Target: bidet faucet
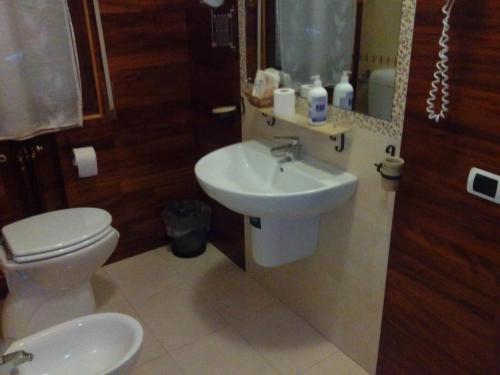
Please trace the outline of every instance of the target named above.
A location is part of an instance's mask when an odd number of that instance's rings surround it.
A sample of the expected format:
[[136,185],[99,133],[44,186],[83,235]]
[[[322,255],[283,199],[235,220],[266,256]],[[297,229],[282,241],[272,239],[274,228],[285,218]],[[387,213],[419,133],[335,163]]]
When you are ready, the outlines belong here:
[[301,160],[301,154],[302,146],[298,137],[294,136],[275,136],[274,139],[279,140],[285,140],[288,142],[282,145],[276,146],[271,148],[271,154],[276,157],[284,157],[283,162],[295,160]]
[[34,355],[23,350],[19,350],[21,351],[16,351],[8,354],[4,354],[4,355],[0,357],[0,366],[8,364],[12,366],[12,367],[16,367],[26,362],[30,362],[34,359]]

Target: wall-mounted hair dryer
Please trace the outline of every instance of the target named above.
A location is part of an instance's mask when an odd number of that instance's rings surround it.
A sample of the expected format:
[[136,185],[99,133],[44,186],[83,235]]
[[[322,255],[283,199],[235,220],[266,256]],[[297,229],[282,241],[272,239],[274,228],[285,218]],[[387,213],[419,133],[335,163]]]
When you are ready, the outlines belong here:
[[[442,9],[444,15],[443,24],[443,30],[439,42],[441,49],[439,53],[439,60],[436,64],[436,70],[434,74],[434,79],[431,84],[431,89],[427,101],[427,110],[429,119],[435,121],[436,123],[445,118],[448,111],[450,88],[448,82],[449,78],[448,73],[449,68],[448,65],[449,60],[448,55],[449,46],[448,48],[450,24],[449,23],[453,6],[454,6],[455,0],[446,0],[446,2]],[[441,94],[441,110],[436,112],[435,103],[439,94]],[[439,92],[439,86],[441,86],[441,91]]]

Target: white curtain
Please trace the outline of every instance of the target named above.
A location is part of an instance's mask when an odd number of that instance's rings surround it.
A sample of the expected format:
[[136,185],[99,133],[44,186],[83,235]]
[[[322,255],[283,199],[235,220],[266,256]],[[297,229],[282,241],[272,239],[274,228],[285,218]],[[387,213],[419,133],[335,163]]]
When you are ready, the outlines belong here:
[[297,85],[311,82],[310,76],[320,74],[324,85],[338,83],[343,70],[351,70],[354,41],[356,14],[356,0],[277,0],[277,36],[278,52],[277,61],[281,63],[281,68],[284,72],[289,73]]
[[19,140],[29,138],[42,133],[57,131],[70,127],[82,125],[82,102],[80,78],[74,38],[68,7],[66,0],[0,0],[0,140],[13,139]]

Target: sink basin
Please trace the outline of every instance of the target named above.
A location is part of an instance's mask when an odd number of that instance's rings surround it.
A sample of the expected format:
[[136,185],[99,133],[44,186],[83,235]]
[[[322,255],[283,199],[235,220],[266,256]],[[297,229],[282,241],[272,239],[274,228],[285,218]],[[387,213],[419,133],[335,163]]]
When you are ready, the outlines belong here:
[[357,184],[357,177],[340,169],[306,156],[301,159],[284,162],[278,158],[271,155],[271,148],[277,144],[266,140],[253,140],[222,148],[207,155],[198,162],[195,167],[196,176],[203,190],[212,198],[233,211],[250,217],[253,257],[257,264],[266,267],[275,267],[301,259],[313,254],[316,248],[321,214],[333,210],[354,194]]
[[143,337],[143,331],[141,325],[134,319],[126,315],[114,313],[101,313],[81,317],[52,327],[28,337],[14,342],[5,353],[10,353],[23,350],[34,355],[32,361],[23,363],[17,367],[17,371],[9,368],[9,364],[0,366],[0,375],[9,375],[13,374],[24,375],[120,375],[127,374],[136,361]]
[[356,190],[357,178],[348,172],[306,156],[302,160],[279,164],[279,159],[271,155],[270,148],[277,145],[273,141],[253,140],[236,144],[215,151],[202,158],[196,165],[195,170],[199,183],[208,195],[226,207],[241,214],[256,217],[281,218],[304,218],[330,211],[348,199]]

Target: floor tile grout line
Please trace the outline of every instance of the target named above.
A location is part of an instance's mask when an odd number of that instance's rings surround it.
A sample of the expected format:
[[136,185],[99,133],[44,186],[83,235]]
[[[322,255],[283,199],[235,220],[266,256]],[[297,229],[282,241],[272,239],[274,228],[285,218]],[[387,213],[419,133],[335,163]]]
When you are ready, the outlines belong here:
[[301,320],[308,326],[336,348],[336,350],[334,353],[341,351],[335,343],[329,338],[321,332],[315,327],[313,325],[291,306],[273,293],[269,288],[258,280],[252,275],[245,271],[248,275],[250,277],[256,282],[272,296],[290,310]]
[[[193,345],[202,340],[218,332],[228,328],[233,329],[238,336],[246,343],[248,344],[252,351],[272,369],[281,375],[284,375],[249,342],[242,336],[232,324],[232,322],[227,319],[221,314],[219,310],[211,306],[209,307],[216,312],[225,324],[224,326],[191,342],[184,344],[178,348],[172,349],[165,347],[159,337],[157,337],[151,328],[144,320],[144,318],[137,309],[134,303],[129,300],[123,292],[121,287],[118,284],[118,289],[124,296],[127,302],[131,305],[132,309],[136,312],[143,322],[150,330],[155,338],[181,371],[184,374],[182,370],[181,364],[177,361],[172,353],[174,351],[181,350],[189,345]],[[274,302],[253,312],[239,318],[242,319],[276,305],[279,302]],[[182,274],[180,275],[189,288],[194,286],[186,280]],[[160,358],[163,354],[143,364],[141,366],[154,360]],[[156,293],[148,298],[154,298],[154,296],[166,290]],[[223,267],[223,269],[232,267],[229,265]],[[181,286],[179,285],[168,289],[177,288]],[[174,264],[170,267],[175,269]],[[263,288],[267,292],[272,296],[273,295]],[[248,275],[245,271],[245,275],[248,276]],[[150,250],[155,251],[156,249]],[[109,277],[110,275],[106,272]]]
[[154,330],[151,326],[147,323],[142,315],[136,307],[134,303],[133,304],[122,290],[122,288],[118,285],[117,284],[117,289],[123,297],[130,307],[137,315],[140,319],[140,323],[141,325],[145,325],[149,330],[155,339],[162,348],[166,353],[170,354],[159,338],[155,335]]
[[[182,369],[181,365],[175,358],[172,354],[172,351],[176,350],[180,350],[188,345],[192,345],[196,343],[202,339],[208,336],[228,327],[229,326],[224,318],[221,316],[222,320],[226,323],[226,325],[204,336],[200,337],[193,341],[185,344],[177,348],[173,349],[169,349],[165,346],[160,338],[156,335],[154,330],[146,322],[144,318],[140,313],[135,306],[127,297],[123,292],[121,287],[117,284],[117,289],[123,296],[134,312],[139,316],[141,321],[140,324],[144,324],[151,332],[155,339],[165,352],[159,356],[145,362],[138,366],[137,369],[145,365],[166,355],[174,362],[183,375],[185,375],[185,373]],[[162,292],[158,292],[148,298],[153,298],[157,294]],[[104,270],[109,277],[111,277],[108,273]]]
[[[306,369],[300,372],[298,375],[302,374],[309,370],[313,367],[331,357],[339,353],[342,353],[352,360],[351,358],[341,351],[336,344],[317,329],[313,326],[304,318],[290,306],[277,296],[272,293],[266,286],[262,284],[256,279],[252,275],[248,275],[253,279],[285,307],[288,309],[310,328],[335,347],[335,351],[329,355],[315,363]],[[258,311],[263,311],[263,309]],[[273,306],[268,306],[271,307]]]
[[[253,352],[275,371],[279,374],[284,375],[254,346],[238,331],[237,326],[238,321],[249,318],[251,316],[280,305],[292,312],[303,324],[311,329],[328,342],[333,345],[335,351],[300,371],[297,375],[303,374],[319,364],[339,354],[343,354],[352,361],[352,359],[340,350],[332,341],[313,326],[296,311],[281,299],[275,295],[263,284],[252,275],[245,270],[243,270],[244,275],[252,280],[275,300],[271,303],[258,309],[243,315],[234,320],[227,319],[217,308],[208,304],[208,307],[220,317],[224,325],[217,329],[177,348],[173,349],[169,349],[163,344],[161,339],[155,335],[155,331],[146,322],[136,306],[123,291],[123,289],[103,266],[101,269],[116,285],[118,290],[133,311],[141,320],[141,324],[144,324],[150,331],[155,339],[164,351],[164,353],[141,364],[140,367],[167,355],[176,365],[183,375],[184,373],[180,364],[171,353],[174,351],[181,350],[223,330],[228,328],[233,329],[240,339],[249,345]],[[187,279],[182,273],[178,271],[178,267],[160,254],[158,250],[164,248],[169,251],[167,246],[149,250],[149,252],[156,252],[169,268],[176,273],[182,281],[177,284],[157,292],[147,298],[150,299],[161,293],[183,287],[193,288],[194,283]],[[222,267],[221,272],[225,269],[230,269],[232,265],[228,264]],[[220,251],[214,247],[215,250]]]
[[[133,369],[139,368],[164,356],[168,356],[171,360],[175,361],[171,354],[158,337],[154,334],[154,330],[146,322],[143,317],[131,301],[127,297],[118,284],[117,289],[123,297],[129,306],[132,310],[140,319],[139,323],[142,325],[147,327],[153,336],[155,340],[160,345],[164,352],[156,357],[152,358],[145,362],[138,365],[136,364]],[[103,267],[100,268],[104,271],[106,275],[112,279],[110,275],[106,271]],[[176,362],[176,365],[180,368]],[[143,350],[143,347],[140,349]]]
[[304,372],[330,357],[340,353],[344,354],[348,358],[366,371],[360,364],[355,361],[349,356],[342,351],[335,343],[321,332],[315,327],[298,312],[291,306],[273,293],[268,287],[257,279],[251,274],[245,270],[245,273],[272,296],[290,310],[307,325],[316,332],[327,341],[331,343],[336,349],[331,355],[321,360],[304,371]]
[[[215,311],[219,316],[224,324],[225,325],[209,333],[194,340],[179,347],[174,349],[170,349],[165,346],[160,338],[155,334],[155,330],[151,328],[150,324],[147,324],[144,317],[140,312],[134,305],[133,303],[128,300],[126,296],[124,296],[127,301],[138,315],[143,323],[148,327],[155,338],[160,344],[165,351],[171,356],[171,351],[179,350],[183,348],[188,345],[192,345],[205,337],[214,333],[220,330],[228,327],[229,325],[225,318],[222,316],[212,308],[211,309]],[[155,294],[148,298],[153,298],[157,294],[164,292],[165,290],[174,289],[172,288],[169,288]],[[178,288],[182,286],[178,285],[179,286],[173,288]]]
[[238,335],[238,336],[242,338],[243,341],[247,343],[250,347],[258,356],[264,360],[264,362],[268,364],[277,374],[281,375],[285,375],[268,360],[258,349],[241,334],[239,332],[235,327],[231,325],[231,329],[232,327]]
[[[226,328],[229,326],[229,322],[218,312],[214,308],[210,307],[214,312],[216,312],[219,317],[224,324],[223,326],[217,329],[195,339],[195,340],[191,341],[173,349],[167,348],[162,342],[161,338],[155,335],[155,331],[146,323],[144,318],[142,314],[130,303],[134,309],[138,314],[144,322],[150,329],[153,335],[157,341],[161,344],[163,349],[175,360],[172,355],[172,351],[180,350],[188,345],[192,345],[204,338],[208,336]],[[153,298],[157,294],[162,293],[160,292],[148,298]],[[177,288],[181,288],[180,284]],[[188,283],[186,286],[190,286]],[[163,292],[166,290],[162,291]]]
[[[230,326],[242,337],[244,341],[248,343],[260,356],[264,358],[267,363],[277,372],[281,375],[285,375],[277,368],[262,354],[261,354],[260,350],[256,347],[242,335],[241,335],[236,327],[237,321],[233,321],[235,322],[230,322]],[[299,373],[296,374],[298,375],[302,374],[323,361],[341,352],[334,344],[336,350],[323,358],[319,360]],[[245,317],[243,317],[237,320],[242,320],[248,318],[252,315],[256,315],[259,314],[265,310],[270,309],[276,306],[279,306],[279,303],[276,303],[260,309],[249,314]],[[306,322],[286,305],[282,303],[282,306],[294,314],[295,314],[298,319],[304,323]],[[329,340],[326,341],[330,342]]]
[[299,373],[296,375],[303,375],[314,367],[323,362],[339,354],[344,354],[338,349],[333,353],[332,353],[324,358],[315,363],[303,370]]
[[[173,349],[169,349],[163,345],[162,340],[154,334],[154,330],[146,323],[143,316],[136,307],[134,302],[131,301],[122,290],[121,286],[117,285],[118,289],[126,300],[131,306],[141,319],[145,325],[149,328],[156,340],[161,344],[163,349],[172,357],[171,351],[179,350],[187,346],[187,345],[191,345],[210,335],[215,333],[228,327],[230,327],[230,321],[225,318],[216,308],[207,304],[210,309],[216,313],[224,324],[224,325],[216,330],[211,332],[206,335],[202,336],[191,342],[184,344],[177,348]],[[151,299],[155,297],[155,296],[168,290],[172,290],[177,289],[183,286],[189,287],[193,287],[193,284],[188,282],[185,277],[176,270],[174,265],[168,265],[183,279],[183,283],[162,290],[155,293],[146,299]],[[149,250],[149,252],[156,251],[161,248]],[[160,254],[159,256],[168,264],[168,263]],[[232,266],[228,265],[222,268],[229,268]],[[111,275],[106,272],[107,275],[112,279]]]
[[[157,252],[161,258],[172,268],[173,268],[180,277],[190,286],[194,286],[196,284],[190,279],[188,279],[188,277],[183,275],[183,273],[179,270],[179,266],[175,264],[175,261],[171,261],[166,259],[163,255],[159,254],[159,249],[163,249],[167,252],[173,254],[171,255],[175,257],[170,248],[171,247],[167,245],[164,247],[162,247],[150,250],[151,251]],[[221,271],[222,271],[227,268],[231,268],[232,266],[231,264],[227,264],[222,266]],[[222,254],[228,259],[226,256],[212,245],[216,250]],[[193,259],[195,258],[186,258],[186,260]],[[176,258],[182,260],[185,258]]]

